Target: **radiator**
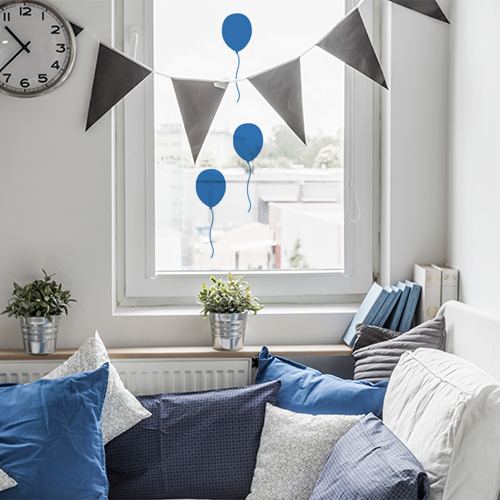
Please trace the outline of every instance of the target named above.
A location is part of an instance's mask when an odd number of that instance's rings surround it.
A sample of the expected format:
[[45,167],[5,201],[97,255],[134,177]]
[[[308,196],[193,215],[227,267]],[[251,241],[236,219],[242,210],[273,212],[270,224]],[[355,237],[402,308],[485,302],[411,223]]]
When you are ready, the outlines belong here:
[[[116,367],[125,386],[129,390],[135,395],[141,395],[176,392],[188,392],[250,385],[252,376],[251,359],[215,359],[211,360],[187,359],[113,359],[112,364]],[[61,363],[61,361],[0,361],[0,383],[29,383],[42,377]]]

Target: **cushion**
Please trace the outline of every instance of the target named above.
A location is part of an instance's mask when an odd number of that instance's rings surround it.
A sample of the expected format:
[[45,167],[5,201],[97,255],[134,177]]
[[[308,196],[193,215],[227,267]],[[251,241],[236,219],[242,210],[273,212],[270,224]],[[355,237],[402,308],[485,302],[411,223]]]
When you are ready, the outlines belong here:
[[110,485],[110,498],[123,499],[175,498],[206,499],[243,499],[249,494],[264,420],[266,403],[275,403],[280,386],[279,381],[266,384],[201,392],[140,396],[139,400],[152,413],[152,417],[143,421],[111,442],[106,447],[107,468]]
[[344,435],[338,442],[331,453],[309,500],[327,500],[346,498],[361,500],[400,500],[404,499],[427,500],[429,496],[429,480],[422,466],[404,444],[374,415],[370,413]]
[[13,479],[8,476],[4,471],[0,469],[0,492],[13,487],[17,485],[17,482]]
[[143,419],[151,415],[124,386],[115,367],[111,364],[105,347],[96,329],[93,337],[89,338],[71,357],[43,378],[52,379],[87,371],[95,370],[105,363],[109,363],[109,381],[102,413],[102,429],[104,445]]
[[384,422],[411,451],[424,467],[429,476],[432,499],[496,499],[499,491],[500,451],[500,384],[492,377],[472,364],[451,354],[432,349],[419,349],[403,354],[391,377],[384,405]]
[[264,425],[250,494],[246,500],[308,500],[331,452],[338,440],[360,420],[362,416],[300,414],[269,405],[267,405]]
[[101,416],[108,378],[108,365],[106,364],[97,370],[53,380],[38,380],[26,385],[20,384],[0,388],[0,467],[19,484],[0,493],[0,499],[95,499],[107,499],[108,485],[105,467],[105,458],[101,426]]
[[282,384],[277,400],[276,405],[282,408],[301,413],[320,414],[336,414],[357,415],[371,413],[381,415],[387,382],[377,384],[361,381],[345,380],[330,374],[323,374],[316,370],[287,359],[271,355],[265,345],[258,356],[258,372],[256,378],[256,384],[273,380],[280,380]]
[[444,317],[440,316],[421,324],[406,333],[402,333],[379,327],[358,324],[356,328],[357,338],[353,347],[352,355],[355,361],[354,379],[369,381],[375,383],[385,380],[389,380],[391,374],[403,352],[408,351],[413,351],[420,347],[433,348],[445,351],[446,341],[446,326]]

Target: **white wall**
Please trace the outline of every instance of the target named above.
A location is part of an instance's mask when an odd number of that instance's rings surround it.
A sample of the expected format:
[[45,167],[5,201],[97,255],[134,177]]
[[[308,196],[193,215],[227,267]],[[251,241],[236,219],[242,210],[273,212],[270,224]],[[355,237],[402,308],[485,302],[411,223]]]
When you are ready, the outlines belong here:
[[381,244],[381,284],[396,284],[398,280],[412,279],[414,263],[444,263],[446,255],[446,234],[448,127],[448,95],[449,25],[390,2],[384,2],[383,23],[382,60],[390,91],[382,91]]
[[[0,229],[0,308],[11,294],[13,280],[23,284],[41,274],[40,267],[55,273],[78,301],[71,309],[69,317],[62,319],[59,347],[77,347],[98,327],[107,346],[210,345],[209,324],[196,315],[174,316],[149,315],[133,316],[113,316],[112,193],[114,189],[112,171],[112,130],[110,113],[85,134],[84,129],[97,47],[97,43],[87,31],[78,36],[78,56],[73,74],[61,88],[45,96],[29,99],[18,99],[0,95]],[[401,7],[393,6],[391,21],[395,39],[389,69],[385,67],[391,89],[389,140],[391,160],[386,166],[383,194],[390,211],[385,213],[387,235],[385,276],[389,282],[405,278],[415,260],[440,260],[445,257],[444,196],[446,149],[445,116],[447,27]],[[335,314],[330,309],[318,308],[304,314],[264,311],[249,320],[247,344],[337,342],[352,317],[352,309],[344,308]],[[111,0],[52,0],[71,20],[87,28],[102,41],[111,43]],[[0,319],[0,348],[20,348],[21,344],[18,322],[3,315]],[[432,181],[430,203],[423,202],[422,190]],[[493,217],[491,210],[480,215]],[[465,267],[460,258],[458,264]]]
[[449,262],[460,269],[460,297],[462,301],[495,314],[499,314],[500,296],[498,285],[500,278],[500,267],[497,262],[500,255],[500,190],[500,66],[498,60],[498,49],[500,45],[500,2],[496,0],[452,0],[450,4],[452,60],[450,90],[450,153],[448,255]]

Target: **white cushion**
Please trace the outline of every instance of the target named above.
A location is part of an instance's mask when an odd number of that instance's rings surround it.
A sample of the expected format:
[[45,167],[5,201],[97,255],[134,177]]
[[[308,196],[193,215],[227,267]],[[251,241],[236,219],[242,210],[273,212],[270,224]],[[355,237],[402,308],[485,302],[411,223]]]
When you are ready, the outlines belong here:
[[[150,412],[144,408],[136,398],[125,388],[115,367],[109,362],[109,372],[108,385],[102,411],[102,430],[104,445],[142,420],[151,416]],[[93,337],[89,338],[69,359],[49,373],[43,378],[52,379],[97,369],[110,360],[105,347],[96,329]]]
[[0,492],[13,487],[17,486],[17,482],[6,474],[4,471],[0,469]]
[[265,419],[250,493],[245,500],[308,500],[320,476],[324,466],[334,446],[340,438],[352,428],[364,416],[326,415],[318,415],[302,414],[279,408],[267,403]]
[[384,422],[411,451],[422,464],[429,476],[432,500],[484,500],[495,500],[499,494],[500,448],[500,384],[492,377],[474,365],[454,355],[436,350],[424,348],[403,354],[390,379],[384,403],[383,416]]

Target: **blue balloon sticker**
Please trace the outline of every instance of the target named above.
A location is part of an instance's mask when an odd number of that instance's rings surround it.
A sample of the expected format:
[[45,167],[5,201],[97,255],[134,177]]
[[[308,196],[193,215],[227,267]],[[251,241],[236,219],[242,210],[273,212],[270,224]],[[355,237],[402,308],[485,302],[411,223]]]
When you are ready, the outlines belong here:
[[[235,13],[237,14],[232,14],[226,17],[223,23],[222,30],[222,35],[224,40],[228,47],[235,51],[238,58],[238,64],[235,79],[237,79],[240,65],[239,51],[243,50],[246,47],[250,40],[252,35],[252,26],[250,20],[243,14]],[[238,103],[240,99],[240,94],[238,84],[236,81],[236,86],[238,93]]]
[[226,189],[226,182],[224,176],[220,171],[213,169],[203,170],[198,176],[196,183],[196,191],[199,198],[204,204],[210,208],[212,217],[209,236],[212,249],[211,259],[214,254],[214,248],[212,243],[211,234],[214,219],[213,208],[223,199]]
[[249,185],[251,174],[251,166],[249,162],[255,159],[259,154],[263,146],[263,135],[259,127],[251,123],[247,123],[239,126],[234,133],[233,138],[233,143],[235,151],[241,158],[247,162],[249,169],[249,176],[247,182],[247,195],[249,203],[249,212],[251,209],[251,202],[249,194]]

